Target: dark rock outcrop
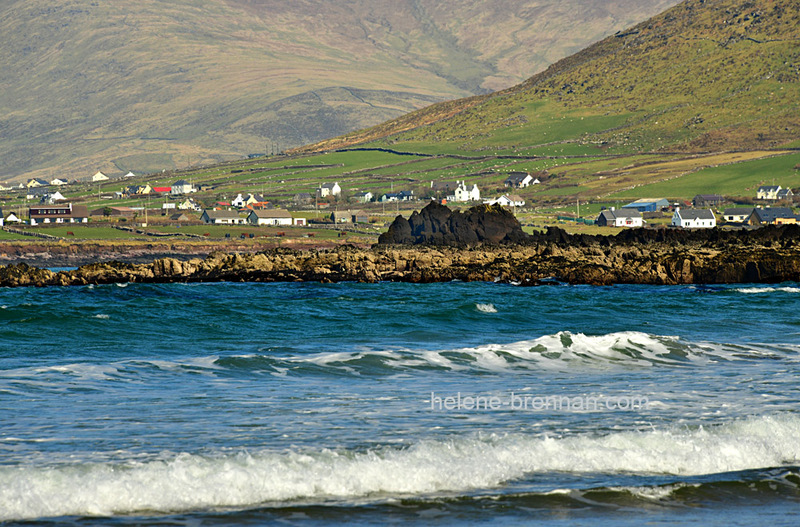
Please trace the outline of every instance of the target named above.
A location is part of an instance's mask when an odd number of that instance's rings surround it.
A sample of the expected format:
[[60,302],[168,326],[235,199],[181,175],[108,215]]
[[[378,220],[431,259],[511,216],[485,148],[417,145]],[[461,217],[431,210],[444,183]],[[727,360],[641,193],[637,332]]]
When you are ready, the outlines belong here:
[[523,230],[514,215],[500,206],[480,205],[471,208],[464,212],[451,210],[447,207],[432,201],[419,212],[414,211],[408,220],[401,216],[397,217],[386,232],[379,237],[378,244],[396,244],[403,245],[418,244],[452,246],[461,246],[485,243],[493,244],[504,243],[521,243],[527,241],[529,237]]

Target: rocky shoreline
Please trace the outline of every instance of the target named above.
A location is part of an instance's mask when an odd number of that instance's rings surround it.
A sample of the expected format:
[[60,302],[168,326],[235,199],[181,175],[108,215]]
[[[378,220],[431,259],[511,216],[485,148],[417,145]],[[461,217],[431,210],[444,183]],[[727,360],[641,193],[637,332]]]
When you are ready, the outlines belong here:
[[75,270],[56,272],[19,263],[0,267],[0,286],[60,286],[130,282],[147,283],[234,281],[239,282],[375,282],[388,281],[422,283],[455,281],[488,281],[535,285],[557,282],[598,285],[625,284],[675,285],[680,284],[767,283],[800,281],[800,225],[772,226],[750,231],[643,229],[626,230],[615,236],[571,235],[556,227],[534,235],[525,234],[510,214],[500,209],[481,208],[448,216],[446,207],[428,206],[408,220],[399,217],[378,245],[366,249],[348,245],[320,250],[277,248],[257,252],[235,253],[213,252],[204,258],[181,259],[173,257],[160,258],[148,263],[97,262],[84,265]]
[[557,242],[529,245],[485,246],[469,248],[441,247],[378,246],[366,249],[347,246],[321,251],[275,249],[254,254],[231,254],[215,252],[203,259],[179,260],[175,258],[162,258],[146,264],[111,262],[87,264],[75,270],[56,272],[17,263],[0,267],[0,287],[102,284],[128,282],[148,283],[233,281],[238,282],[295,282],[299,281],[338,282],[346,281],[367,282],[391,281],[421,283],[454,281],[491,281],[535,285],[556,281],[574,284],[655,284],[662,285],[800,281],[800,247],[793,239],[778,238],[771,243],[755,245],[699,243],[679,245],[658,242],[615,245],[589,244],[585,246],[573,246]]

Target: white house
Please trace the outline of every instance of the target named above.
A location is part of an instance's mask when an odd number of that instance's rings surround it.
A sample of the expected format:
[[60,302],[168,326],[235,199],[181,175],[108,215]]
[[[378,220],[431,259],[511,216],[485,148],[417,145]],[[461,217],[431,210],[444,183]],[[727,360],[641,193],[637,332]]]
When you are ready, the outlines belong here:
[[128,173],[123,176],[123,178],[127,178],[136,177],[136,176],[133,172],[129,171]]
[[416,199],[412,190],[402,190],[404,191],[393,192],[387,193],[382,195],[379,199],[380,202],[412,201]]
[[38,187],[47,186],[50,184],[45,180],[37,178],[32,178],[34,179],[29,179],[26,184],[27,189],[28,188],[33,188]]
[[267,210],[251,210],[249,215],[247,217],[247,222],[253,225],[271,225],[275,226],[286,225],[290,225],[294,224],[293,218],[290,212],[282,209],[271,209]]
[[108,176],[99,171],[93,175],[91,179],[92,182],[96,182],[105,181],[109,180]]
[[177,204],[176,208],[179,210],[191,210],[200,211],[201,207],[191,198],[188,198],[183,201]]
[[338,182],[332,183],[334,184],[328,183],[322,184],[317,190],[317,198],[324,198],[330,196],[337,196],[341,194],[341,188],[338,184]]
[[641,212],[635,209],[625,208],[620,209],[610,208],[612,209],[602,211],[595,221],[598,226],[619,227],[623,227],[634,228],[643,226],[643,218]]
[[372,192],[368,191],[364,192],[360,192],[355,195],[355,198],[357,202],[362,203],[366,203],[370,202],[373,198],[374,196]]
[[750,216],[754,209],[753,207],[741,207],[737,208],[728,208],[724,210],[723,214],[723,218],[726,222],[733,223],[744,223],[749,216]]
[[475,201],[480,201],[480,192],[477,184],[473,184],[471,188],[468,187],[465,181],[461,181],[457,186],[452,197],[452,201],[458,202]]
[[207,224],[228,224],[232,225],[245,223],[246,219],[240,216],[237,211],[223,210],[205,210],[201,216],[202,221]]
[[240,192],[235,199],[231,201],[231,205],[239,208],[243,208],[250,205],[267,201],[263,197],[259,195],[249,194],[244,198]]
[[504,185],[508,187],[519,188],[523,188],[540,183],[539,179],[534,179],[531,175],[526,172],[510,172],[508,178],[504,181]]
[[716,219],[713,213],[710,209],[684,209],[676,208],[672,220],[672,225],[676,227],[687,228],[712,228],[716,226]]
[[5,217],[0,219],[1,220],[8,224],[13,223],[22,223],[21,219],[17,217],[17,215],[12,212],[10,213],[5,215]]
[[63,201],[66,199],[60,192],[56,191],[54,192],[50,192],[42,195],[40,202],[43,203],[52,204],[58,201]]
[[171,195],[182,195],[191,193],[196,191],[193,185],[189,182],[185,180],[179,180],[174,183],[171,187]]
[[54,179],[50,181],[50,185],[57,186],[65,185],[68,184],[68,180],[59,178],[54,178]]
[[778,200],[778,194],[781,190],[781,186],[771,185],[773,186],[760,186],[757,191],[757,199],[768,200]]
[[516,195],[510,195],[506,194],[497,198],[486,201],[485,203],[490,205],[494,205],[496,204],[507,207],[521,207],[525,205],[525,201],[520,196]]

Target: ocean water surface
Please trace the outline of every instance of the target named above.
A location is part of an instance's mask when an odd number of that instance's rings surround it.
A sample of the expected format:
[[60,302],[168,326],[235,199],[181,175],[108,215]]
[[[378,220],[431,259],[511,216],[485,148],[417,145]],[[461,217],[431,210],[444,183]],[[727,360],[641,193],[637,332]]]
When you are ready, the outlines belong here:
[[800,288],[799,284],[662,287],[642,286],[589,287],[556,285],[528,288],[492,283],[398,284],[245,284],[217,283],[0,289],[0,523],[34,525],[178,525],[467,524],[620,525],[700,523],[714,525],[800,525]]

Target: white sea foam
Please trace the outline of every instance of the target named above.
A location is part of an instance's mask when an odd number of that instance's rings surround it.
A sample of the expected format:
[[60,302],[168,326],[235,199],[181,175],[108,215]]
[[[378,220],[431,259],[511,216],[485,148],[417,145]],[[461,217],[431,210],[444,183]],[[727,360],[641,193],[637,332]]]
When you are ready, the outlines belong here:
[[486,313],[496,313],[498,312],[494,305],[490,303],[489,304],[477,303],[476,305],[476,309],[481,312]]
[[[264,359],[271,359],[273,368],[297,368],[307,364],[346,371],[355,374],[362,373],[360,361],[367,358],[378,358],[386,369],[398,370],[428,366],[456,370],[479,370],[502,372],[524,369],[539,370],[561,370],[578,366],[593,367],[623,366],[650,367],[659,364],[678,366],[709,363],[720,360],[740,360],[785,356],[789,353],[797,356],[800,346],[789,345],[774,346],[750,346],[689,342],[674,336],[661,336],[632,331],[611,333],[603,335],[588,335],[565,331],[528,340],[466,348],[430,350],[397,349],[391,350],[369,350],[326,352],[314,354],[276,357],[261,355]],[[374,371],[374,362],[370,362],[370,371]],[[253,358],[253,355],[241,355],[245,358]]]
[[784,287],[759,287],[737,288],[736,291],[741,293],[750,294],[762,294],[779,292],[794,293],[800,293],[800,287],[782,286]]
[[97,314],[92,318],[103,319],[108,319],[111,317],[107,314]]
[[599,436],[539,437],[524,435],[474,435],[422,441],[404,449],[384,448],[359,452],[323,450],[300,452],[245,452],[207,456],[186,453],[164,459],[123,464],[91,463],[61,466],[0,466],[0,521],[72,515],[106,515],[145,512],[166,512],[249,507],[272,502],[345,500],[467,491],[495,486],[547,472],[668,474],[686,476],[782,466],[800,463],[800,417],[791,415],[752,418],[715,427],[622,432]]

